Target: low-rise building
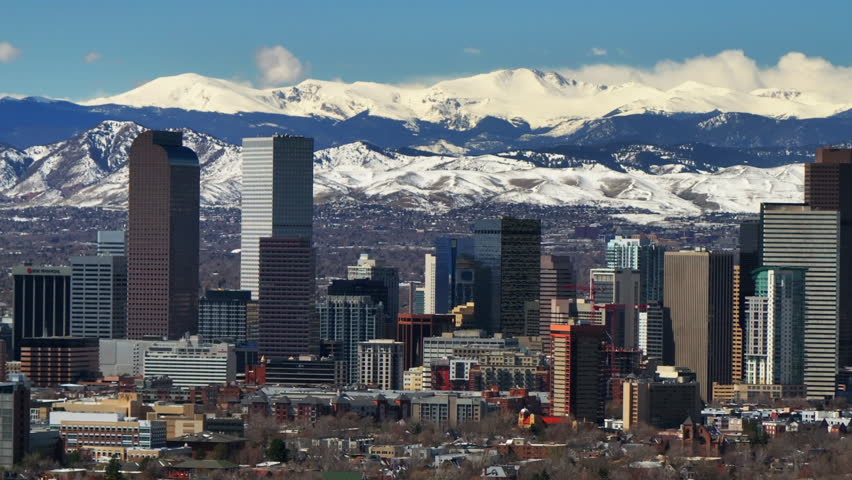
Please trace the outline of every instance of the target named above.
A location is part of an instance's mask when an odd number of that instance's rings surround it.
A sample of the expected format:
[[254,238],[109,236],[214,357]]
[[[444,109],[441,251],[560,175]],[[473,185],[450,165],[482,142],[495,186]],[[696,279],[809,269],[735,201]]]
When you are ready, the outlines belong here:
[[411,401],[412,415],[412,422],[429,422],[448,427],[455,428],[465,422],[471,421],[475,422],[480,421],[485,412],[486,402],[480,397],[461,397],[455,394],[439,394],[429,397],[416,398]]
[[180,387],[203,386],[214,384],[228,384],[236,381],[236,358],[233,345],[225,343],[212,344],[203,342],[202,337],[188,337],[176,342],[155,343],[148,348],[144,355],[144,364],[143,371],[145,377],[160,377],[165,376],[171,378],[174,385]]
[[667,370],[663,370],[663,376],[657,375],[655,379],[627,379],[623,385],[623,412],[624,428],[628,430],[640,424],[644,424],[663,429],[677,428],[686,418],[699,419],[702,407],[699,384],[695,380],[695,375],[690,372],[671,378]]

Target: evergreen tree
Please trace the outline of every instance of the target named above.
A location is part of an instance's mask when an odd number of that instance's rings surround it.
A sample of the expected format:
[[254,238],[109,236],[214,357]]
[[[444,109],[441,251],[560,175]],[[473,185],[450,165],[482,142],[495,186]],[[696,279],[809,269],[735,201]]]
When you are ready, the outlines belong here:
[[272,440],[269,447],[267,451],[267,458],[272,461],[281,462],[287,462],[289,459],[289,452],[284,441],[280,437]]

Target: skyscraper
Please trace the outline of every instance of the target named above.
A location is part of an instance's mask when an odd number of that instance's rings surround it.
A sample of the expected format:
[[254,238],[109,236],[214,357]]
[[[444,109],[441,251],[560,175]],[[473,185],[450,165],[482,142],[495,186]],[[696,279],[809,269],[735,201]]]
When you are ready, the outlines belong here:
[[348,266],[347,273],[348,280],[367,279],[383,282],[387,291],[387,302],[385,305],[386,321],[381,338],[394,338],[396,330],[396,322],[399,311],[399,274],[396,268],[384,265],[381,261],[371,258],[369,254],[361,254],[356,265]]
[[552,358],[551,363],[551,395],[552,413],[556,416],[571,416],[579,420],[598,422],[603,420],[606,395],[607,371],[604,345],[606,341],[605,327],[590,325],[567,325],[553,324],[551,328]]
[[746,297],[745,336],[746,383],[753,384],[775,385],[780,384],[803,384],[804,346],[805,269],[789,267],[763,267],[753,272],[755,287],[754,295]]
[[78,337],[109,338],[127,338],[127,267],[126,258],[122,255],[108,255],[106,256],[76,256],[71,258],[71,335]]
[[570,256],[542,255],[540,259],[539,311],[539,334],[542,338],[544,351],[549,351],[550,339],[550,326],[554,319],[551,300],[571,300],[576,298],[575,276]]
[[424,314],[436,314],[437,278],[436,272],[437,266],[437,257],[433,254],[426,254],[424,257]]
[[195,333],[197,329],[199,278],[199,242],[200,170],[197,155],[190,149],[183,146],[181,132],[147,131],[139,135],[132,144],[129,156],[128,245],[128,337],[133,338],[152,336],[179,338],[187,332]]
[[474,227],[475,257],[481,267],[476,276],[477,285],[475,295],[477,322],[479,326],[493,333],[500,332],[508,335],[525,336],[538,334],[539,324],[527,325],[529,303],[539,299],[541,226],[539,220],[504,217],[499,219],[486,219],[478,221]]
[[608,309],[606,320],[613,323],[607,325],[615,347],[638,348],[638,318],[640,307],[641,286],[640,281],[641,274],[639,270],[628,268],[595,268],[590,270],[590,289],[592,301],[598,308]]
[[649,304],[662,301],[663,289],[664,259],[665,248],[646,238],[628,238],[617,236],[608,242],[606,255],[608,268],[634,269],[640,272],[641,293],[639,303],[644,304]]
[[736,382],[742,380],[744,376],[744,361],[745,301],[746,297],[754,295],[754,281],[751,273],[760,265],[760,226],[759,221],[748,220],[740,224],[739,235],[739,251],[737,263],[734,267],[734,279],[733,284],[734,300],[733,309],[732,362],[732,380]]
[[30,389],[23,382],[2,382],[0,386],[0,445],[0,466],[8,468],[18,464],[30,450]]
[[344,296],[330,295],[318,304],[320,324],[320,335],[323,340],[334,340],[340,342],[341,350],[341,360],[346,361],[347,373],[347,382],[352,383],[358,382],[358,344],[365,341],[380,338],[383,330],[382,322],[384,305],[375,301],[371,296]]
[[70,335],[71,293],[71,269],[67,267],[57,267],[24,265],[13,268],[14,290],[13,310],[14,322],[12,348],[12,360],[19,360],[20,356],[22,339]]
[[290,237],[260,239],[258,345],[260,353],[270,359],[283,359],[304,354],[318,353],[319,345],[318,321],[316,316],[315,289],[315,252],[309,240]]
[[459,278],[457,270],[457,263],[462,256],[472,257],[474,252],[473,238],[456,238],[442,237],[436,239],[435,246],[436,268],[435,266],[436,278],[435,296],[436,300],[435,313],[449,313],[455,306],[467,303],[456,298],[457,286]]
[[403,343],[387,339],[375,339],[359,343],[358,348],[358,383],[373,388],[388,390],[398,390],[403,388]]
[[244,342],[247,338],[247,322],[249,305],[251,301],[251,292],[243,290],[208,290],[205,295],[200,301],[199,312],[199,333],[205,341],[217,341]]
[[674,341],[675,365],[689,368],[696,373],[704,400],[711,401],[712,383],[729,384],[731,380],[733,283],[733,254],[723,252],[690,251],[665,253],[665,276],[664,305],[670,311]]
[[269,237],[288,237],[312,240],[313,194],[313,139],[300,136],[278,135],[271,137],[243,139],[242,158],[243,162],[242,195],[241,269],[240,274],[241,289],[251,291],[254,299],[259,297],[259,239]]
[[843,364],[841,353],[845,353],[849,346],[842,343],[849,333],[848,317],[840,310],[846,301],[841,298],[844,284],[841,278],[841,270],[845,263],[841,258],[844,253],[841,241],[842,219],[838,210],[826,210],[803,204],[761,204],[761,265],[769,267],[800,267],[808,269],[805,274],[804,350],[804,379],[809,398],[817,399],[834,395],[837,367]]

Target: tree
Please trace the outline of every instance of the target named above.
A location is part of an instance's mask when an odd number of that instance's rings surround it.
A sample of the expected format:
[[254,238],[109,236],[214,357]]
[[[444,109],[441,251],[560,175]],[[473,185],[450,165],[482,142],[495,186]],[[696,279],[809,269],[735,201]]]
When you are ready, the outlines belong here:
[[105,469],[105,476],[106,480],[122,480],[123,476],[121,472],[121,463],[117,455],[112,457]]
[[289,461],[289,452],[287,448],[286,444],[281,438],[277,438],[272,440],[269,447],[267,451],[267,458],[272,461],[281,462],[283,463]]

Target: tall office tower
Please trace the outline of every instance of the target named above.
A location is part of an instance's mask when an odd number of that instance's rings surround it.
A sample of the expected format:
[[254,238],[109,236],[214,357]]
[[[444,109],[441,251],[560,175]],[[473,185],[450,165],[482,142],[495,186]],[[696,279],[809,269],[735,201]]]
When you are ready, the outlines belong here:
[[387,339],[376,339],[358,343],[358,383],[372,388],[384,390],[399,390],[403,388],[403,343]]
[[376,302],[369,296],[342,296],[330,295],[316,305],[320,321],[320,337],[324,340],[340,341],[341,356],[340,360],[346,361],[347,381],[351,384],[358,382],[358,344],[364,341],[381,338],[384,305]]
[[818,399],[834,395],[836,374],[849,345],[842,342],[850,336],[848,318],[841,310],[846,301],[842,297],[846,283],[841,278],[841,270],[845,264],[842,242],[842,220],[840,212],[833,210],[825,210],[802,204],[761,204],[761,265],[771,267],[801,267],[807,269],[805,276],[805,352],[804,379],[809,399]]
[[578,420],[586,420],[600,423],[603,419],[606,394],[606,387],[608,380],[605,351],[606,335],[605,327],[589,325],[567,325],[553,324],[551,328],[552,355],[551,364],[551,402],[553,416],[571,416]]
[[435,313],[449,313],[454,307],[467,303],[456,298],[458,278],[457,263],[462,256],[472,257],[474,252],[473,238],[456,238],[442,237],[435,240],[436,274],[436,287],[435,291],[436,301]]
[[426,293],[424,287],[416,287],[414,294],[414,306],[413,310],[415,314],[425,314],[425,301]]
[[746,384],[803,384],[804,376],[804,345],[805,269],[790,267],[763,267],[754,272],[755,288],[755,295],[746,297],[746,348],[745,352],[746,366]]
[[475,258],[481,267],[476,276],[477,285],[475,295],[477,324],[490,332],[519,336],[529,336],[538,334],[539,325],[526,325],[526,308],[528,302],[537,300],[539,293],[541,228],[539,220],[503,217],[498,219],[486,219],[478,221],[474,228]]
[[19,463],[30,450],[30,390],[24,382],[1,382],[0,387],[0,447],[0,467],[11,467]]
[[251,291],[254,299],[259,299],[259,242],[261,238],[276,237],[288,237],[304,239],[310,243],[312,238],[313,200],[313,139],[287,135],[269,137],[243,139],[242,158],[243,162],[242,193],[241,261],[240,282],[241,289]]
[[199,303],[199,333],[205,341],[219,341],[242,342],[247,341],[247,321],[249,305],[252,301],[250,291],[240,290],[208,290]]
[[12,345],[12,360],[20,360],[21,344],[22,339],[70,335],[71,299],[71,269],[67,267],[40,267],[24,265],[13,267],[12,272],[14,280],[14,295],[13,308],[14,323]]
[[638,318],[641,292],[640,271],[633,269],[595,268],[590,270],[590,289],[592,302],[598,308],[607,310],[607,321],[612,320],[612,324],[607,324],[614,345],[618,347],[633,348],[638,348]]
[[740,224],[739,235],[739,251],[737,263],[734,267],[733,291],[734,295],[732,335],[732,380],[736,383],[744,378],[744,335],[745,327],[744,323],[745,303],[746,297],[754,295],[754,281],[751,274],[760,264],[760,225],[758,220],[748,220]]
[[638,347],[648,359],[664,361],[665,339],[665,312],[663,306],[658,302],[638,311]]
[[348,266],[347,273],[348,280],[365,279],[369,279],[383,282],[387,290],[387,303],[385,303],[386,321],[382,335],[386,338],[393,338],[396,330],[396,320],[399,313],[399,274],[397,268],[386,266],[376,259],[370,258],[369,254],[361,254],[356,265]]
[[316,317],[315,288],[315,252],[309,239],[282,237],[280,238],[260,238],[258,324],[258,341],[259,353],[270,359],[283,359],[304,354],[318,354],[319,342],[318,322]]
[[126,256],[126,247],[125,232],[123,231],[97,231],[97,256]]
[[190,149],[182,146],[182,132],[146,131],[139,135],[132,144],[129,155],[128,241],[127,249],[128,281],[127,332],[129,338],[142,338],[148,336],[178,338],[188,332],[194,333],[197,329],[199,277],[199,246],[200,170],[197,155]]
[[433,254],[426,254],[424,257],[425,262],[424,267],[424,314],[436,314],[437,280],[437,257]]
[[689,368],[696,373],[701,387],[702,398],[711,401],[713,382],[728,385],[731,381],[732,322],[733,292],[733,254],[722,252],[691,251],[665,253],[665,275],[664,306],[669,309],[672,323],[675,365]]
[[570,256],[546,255],[541,255],[540,260],[539,310],[539,334],[542,338],[543,348],[545,352],[549,351],[550,341],[550,326],[553,321],[552,300],[571,300],[576,298],[575,276]]
[[640,304],[649,304],[662,301],[663,291],[664,257],[665,248],[646,238],[626,238],[622,236],[616,236],[608,242],[606,255],[608,268],[619,269],[617,268],[640,270],[641,297]]
[[122,254],[113,256],[79,256],[71,257],[71,335],[78,337],[109,338],[127,338],[127,267],[126,258]]

